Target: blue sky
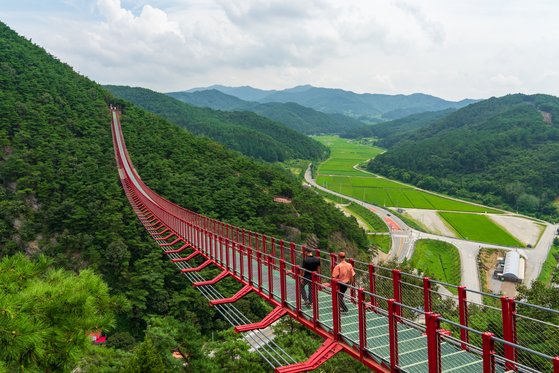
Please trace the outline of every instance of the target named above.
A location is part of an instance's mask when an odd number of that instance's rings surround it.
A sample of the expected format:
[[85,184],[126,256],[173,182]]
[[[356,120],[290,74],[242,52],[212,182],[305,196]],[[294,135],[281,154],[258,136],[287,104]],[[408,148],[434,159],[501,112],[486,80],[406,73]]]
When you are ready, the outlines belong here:
[[122,84],[146,87],[160,91],[173,91],[214,84],[243,85],[279,89],[302,84],[340,88],[361,92],[385,93],[389,94],[423,92],[449,99],[482,98],[517,92],[559,94],[559,1],[488,0],[296,0],[47,0],[1,0],[0,20],[72,66],[78,71],[103,84]]

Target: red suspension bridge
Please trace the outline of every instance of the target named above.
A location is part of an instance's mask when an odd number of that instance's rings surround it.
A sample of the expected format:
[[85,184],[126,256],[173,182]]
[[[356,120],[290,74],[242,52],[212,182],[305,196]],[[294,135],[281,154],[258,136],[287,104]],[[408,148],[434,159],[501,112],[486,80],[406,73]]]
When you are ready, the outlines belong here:
[[[320,273],[313,273],[311,287],[312,307],[304,306],[301,296],[303,273],[300,265],[305,247],[227,224],[187,210],[161,197],[145,185],[133,166],[126,147],[119,118],[121,113],[111,106],[114,149],[120,179],[128,199],[143,225],[160,246],[165,254],[209,301],[224,318],[229,321],[277,372],[300,372],[314,369],[342,350],[376,372],[536,372],[545,371],[559,373],[559,325],[548,321],[559,319],[558,311],[506,297],[477,292],[397,270],[351,260],[356,273],[355,283],[350,285],[346,294],[341,293],[338,282],[329,276],[337,261],[335,255],[314,249],[322,264]],[[289,316],[326,340],[306,362],[297,362],[261,330],[284,316]],[[276,308],[261,321],[252,324],[233,304],[252,291]],[[224,297],[213,285],[226,277],[232,277],[243,287],[232,297]],[[211,279],[204,279],[201,274],[205,267],[218,267],[222,273]],[[349,312],[340,313],[339,298],[344,297]],[[475,303],[469,300],[474,293],[482,297],[483,303]],[[440,291],[443,286],[452,293]]]

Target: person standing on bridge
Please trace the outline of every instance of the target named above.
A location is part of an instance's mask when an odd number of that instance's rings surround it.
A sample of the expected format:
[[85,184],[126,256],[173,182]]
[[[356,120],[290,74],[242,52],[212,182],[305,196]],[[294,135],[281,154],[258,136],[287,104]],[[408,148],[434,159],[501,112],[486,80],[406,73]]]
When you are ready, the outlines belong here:
[[342,294],[338,294],[339,306],[341,312],[349,312],[344,300],[346,290],[347,292],[348,285],[352,284],[355,276],[355,272],[351,264],[345,260],[346,256],[345,252],[341,251],[338,255],[338,264],[334,268],[332,272],[332,278],[337,279],[339,286],[339,292]]
[[[306,248],[305,251],[305,257],[302,264],[302,268],[304,272],[301,288],[301,293],[303,301],[305,306],[310,307],[312,304],[313,299],[311,282],[312,284],[312,274],[318,270],[320,266],[320,259],[313,256],[313,250]],[[308,288],[308,291],[305,290]]]

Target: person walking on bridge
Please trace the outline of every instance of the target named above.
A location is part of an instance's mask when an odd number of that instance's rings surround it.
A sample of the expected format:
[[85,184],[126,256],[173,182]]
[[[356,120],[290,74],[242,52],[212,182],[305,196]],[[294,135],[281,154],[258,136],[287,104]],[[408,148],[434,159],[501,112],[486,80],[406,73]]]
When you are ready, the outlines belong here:
[[355,276],[355,272],[351,264],[345,260],[346,256],[345,252],[338,252],[338,264],[334,268],[332,272],[332,278],[339,280],[339,290],[340,294],[338,296],[340,311],[345,313],[349,311],[345,303],[344,298],[349,284],[352,284]]
[[[305,257],[303,261],[302,266],[304,273],[302,281],[301,289],[301,293],[303,301],[305,306],[310,307],[313,300],[311,282],[312,284],[312,274],[318,270],[320,266],[320,259],[313,256],[313,251],[307,248],[305,251]],[[308,291],[305,290],[308,289]]]

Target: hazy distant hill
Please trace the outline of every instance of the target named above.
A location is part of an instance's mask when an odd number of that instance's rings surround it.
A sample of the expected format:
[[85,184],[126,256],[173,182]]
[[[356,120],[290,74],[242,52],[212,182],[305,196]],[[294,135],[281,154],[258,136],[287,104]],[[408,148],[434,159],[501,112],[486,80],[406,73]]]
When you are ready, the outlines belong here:
[[216,89],[210,89],[208,90],[200,90],[192,92],[176,92],[168,93],[168,95],[182,101],[196,106],[229,111],[250,111],[283,124],[290,128],[307,134],[330,133],[340,133],[353,128],[362,127],[364,123],[352,118],[339,114],[328,114],[294,103],[261,103],[245,101],[237,97],[222,92]]
[[217,90],[226,94],[231,95],[246,101],[257,101],[273,93],[278,92],[275,90],[264,90],[248,86],[234,87],[229,87],[221,85],[213,85],[211,86],[207,87],[193,88],[184,92],[194,92],[210,90]]
[[352,138],[375,137],[380,138],[378,145],[385,147],[389,147],[394,143],[399,141],[407,135],[432,124],[437,120],[455,111],[455,109],[447,109],[439,111],[414,114],[398,119],[373,125],[368,125],[350,130],[339,136],[346,138]]
[[[479,200],[485,203],[545,216],[557,216],[557,209],[552,205],[559,195],[559,98],[545,95],[529,95],[516,94],[498,98],[492,98],[469,106],[434,120],[431,124],[412,132],[400,134],[400,138],[383,145],[394,145],[385,153],[376,157],[369,165],[370,170],[423,187]],[[385,132],[386,138],[393,135],[389,132]]]
[[[275,102],[293,102],[322,112],[343,114],[360,120],[376,122],[401,118],[413,114],[428,111],[438,111],[450,108],[460,108],[477,101],[468,99],[456,102],[442,99],[434,96],[418,93],[407,95],[392,95],[364,93],[360,94],[340,89],[314,87],[310,85],[304,85],[282,90],[272,90],[268,91],[256,89],[251,87],[227,87],[217,85],[206,88],[215,89],[238,98],[255,100],[262,103]],[[190,91],[199,91],[205,88],[196,88]]]
[[269,161],[282,161],[289,158],[316,159],[323,157],[327,154],[327,148],[316,141],[279,123],[247,111],[239,112],[231,112],[217,111],[212,109],[195,107],[161,93],[155,92],[147,89],[107,85],[107,89],[117,96],[130,101],[183,127],[195,134],[204,135],[246,155]]

